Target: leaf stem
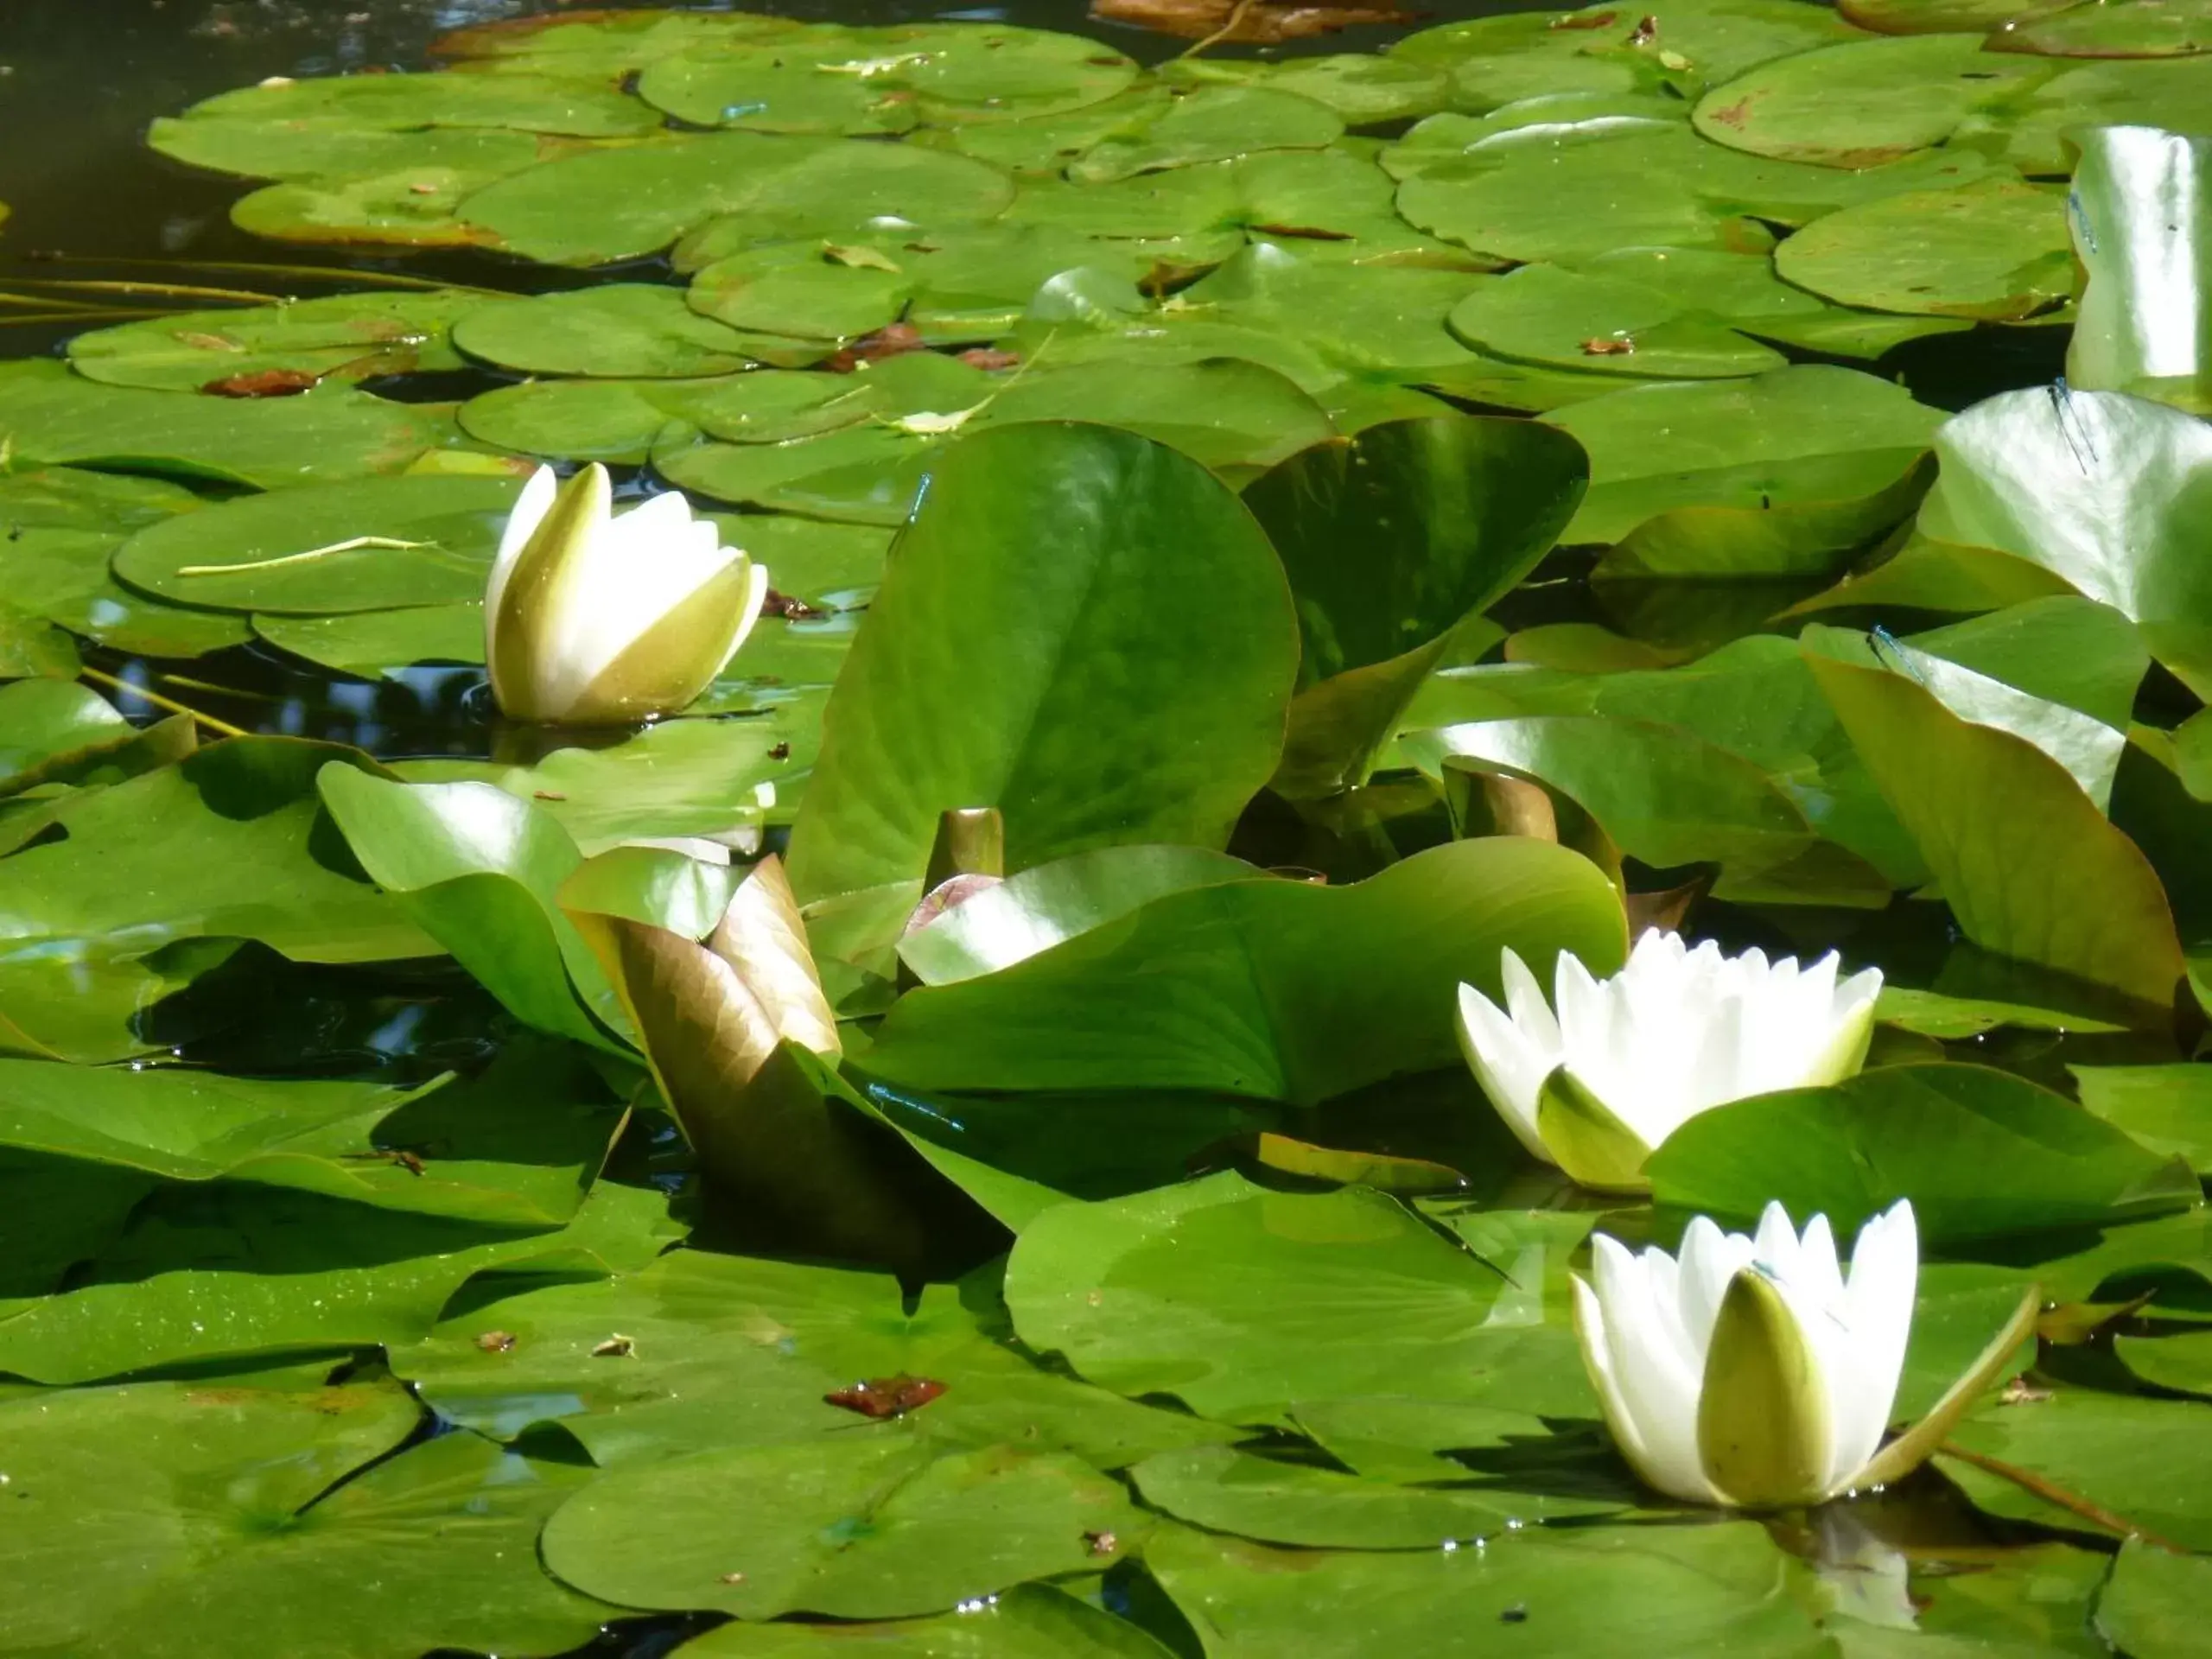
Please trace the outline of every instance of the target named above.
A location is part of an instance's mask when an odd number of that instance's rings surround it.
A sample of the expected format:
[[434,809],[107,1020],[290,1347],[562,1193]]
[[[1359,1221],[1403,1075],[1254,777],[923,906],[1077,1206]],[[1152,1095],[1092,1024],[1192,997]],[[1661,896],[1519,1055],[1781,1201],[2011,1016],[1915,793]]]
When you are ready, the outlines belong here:
[[199,724],[223,737],[242,737],[248,734],[245,729],[203,713],[156,692],[86,665],[80,671],[81,677],[130,696],[172,713],[188,715]]
[[2024,1468],[1967,1449],[1948,1439],[1939,1447],[1942,1453],[2015,1484],[2042,1501],[2065,1510],[2103,1529],[2133,1537],[2174,1554],[2188,1553],[2180,1546]]
[[1177,56],[1179,60],[1192,58],[1233,35],[1257,0],[1237,0],[1224,22],[1217,29],[1195,42]]
[[227,575],[273,569],[310,561],[327,555],[369,549],[402,550],[433,546],[434,543],[413,541],[372,535],[352,537],[329,544],[268,559],[229,564],[181,566],[175,573],[180,578]]

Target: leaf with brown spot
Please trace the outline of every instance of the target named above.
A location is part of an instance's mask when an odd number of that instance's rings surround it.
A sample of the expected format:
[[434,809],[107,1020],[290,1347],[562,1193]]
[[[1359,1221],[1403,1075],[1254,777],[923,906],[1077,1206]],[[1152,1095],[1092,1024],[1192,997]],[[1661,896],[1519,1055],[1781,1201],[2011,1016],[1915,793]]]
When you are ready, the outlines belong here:
[[274,368],[217,378],[203,384],[199,390],[204,394],[232,398],[258,398],[296,396],[313,390],[319,383],[321,376],[301,370]]
[[823,365],[832,372],[850,373],[862,365],[926,348],[919,330],[909,322],[893,322],[874,332],[858,338],[832,354]]
[[1021,361],[1020,353],[988,347],[976,347],[957,353],[958,360],[969,365],[988,372],[999,372],[1017,367]]
[[875,1420],[900,1416],[927,1405],[947,1392],[947,1385],[940,1381],[901,1374],[896,1376],[861,1381],[850,1387],[824,1394],[823,1402]]

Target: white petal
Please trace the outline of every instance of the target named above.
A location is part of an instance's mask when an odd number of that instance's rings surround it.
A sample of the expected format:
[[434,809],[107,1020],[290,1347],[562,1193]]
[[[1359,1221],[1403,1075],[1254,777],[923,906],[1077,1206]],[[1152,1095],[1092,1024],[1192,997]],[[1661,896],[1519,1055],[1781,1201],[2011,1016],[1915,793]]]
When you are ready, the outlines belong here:
[[591,543],[584,577],[577,583],[574,612],[560,617],[556,649],[564,696],[547,699],[551,707],[568,708],[639,638],[684,603],[742,554],[721,545],[712,520],[694,520],[680,492],[667,492],[613,519]]
[[1700,1376],[1719,1309],[1730,1281],[1757,1254],[1752,1240],[1741,1235],[1726,1234],[1707,1217],[1696,1217],[1684,1231],[1680,1255],[1681,1311],[1684,1325],[1694,1344],[1697,1367]]
[[1878,1447],[1894,1408],[1916,1306],[1918,1255],[1916,1218],[1909,1200],[1902,1200],[1889,1211],[1865,1224],[1855,1243],[1844,1301],[1858,1372],[1847,1442],[1840,1429],[1840,1455],[1857,1453],[1839,1473],[1840,1479],[1862,1465]]
[[1538,1135],[1536,1116],[1541,1085],[1556,1065],[1556,1058],[1474,987],[1464,983],[1459,987],[1458,1030],[1462,1052],[1484,1092],[1510,1129],[1529,1152],[1547,1163],[1552,1161]]
[[519,495],[506,523],[487,582],[486,606],[486,629],[493,626],[504,594],[504,589],[522,550],[547,513],[557,494],[557,481],[550,467],[540,465],[532,474]]
[[750,564],[741,620],[734,632],[721,666],[726,669],[756,624],[763,608],[771,582],[770,573],[765,566],[754,563]]
[[1624,1453],[1648,1483],[1664,1493],[1694,1502],[1713,1503],[1717,1496],[1704,1475],[1697,1448],[1696,1423],[1700,1376],[1684,1367],[1658,1325],[1654,1300],[1656,1289],[1641,1263],[1614,1240],[1599,1234],[1592,1241],[1597,1283],[1588,1302],[1600,1341],[1585,1340],[1592,1375],[1610,1375],[1613,1385],[1610,1398],[1600,1383],[1609,1420]]

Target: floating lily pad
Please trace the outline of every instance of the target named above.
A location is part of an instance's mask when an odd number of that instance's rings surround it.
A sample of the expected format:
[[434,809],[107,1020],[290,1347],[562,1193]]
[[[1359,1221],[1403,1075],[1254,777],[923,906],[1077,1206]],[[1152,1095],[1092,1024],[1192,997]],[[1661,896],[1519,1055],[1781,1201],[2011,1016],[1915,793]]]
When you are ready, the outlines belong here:
[[181,163],[258,179],[340,179],[397,175],[417,170],[425,177],[474,173],[487,181],[546,160],[547,144],[536,134],[493,129],[439,129],[385,130],[347,125],[308,125],[245,117],[202,116],[156,120],[147,134],[149,145]]
[[[2212,1541],[2212,1513],[2208,1513],[2208,1484],[2193,1475],[2212,1449],[2212,1404],[2063,1388],[2028,1408],[1992,1404],[1957,1425],[1951,1440],[1967,1452],[1993,1459],[2185,1548],[2201,1548]],[[1980,1507],[1995,1515],[2094,1533],[2100,1528],[2075,1508],[2058,1509],[2008,1478],[1976,1467],[1970,1458],[1939,1455],[1936,1463]]]
[[1480,252],[1515,261],[1580,261],[1626,245],[1643,245],[1758,253],[1774,245],[1770,225],[1798,226],[1831,211],[1894,194],[1969,182],[1992,170],[1979,155],[1935,155],[1852,172],[1785,159],[1751,162],[1672,121],[1595,119],[1561,136],[1538,127],[1479,137],[1471,144],[1424,143],[1420,128],[1383,161],[1400,179],[1398,210],[1415,226]]
[[2017,321],[2048,308],[2071,296],[2074,278],[2063,193],[2031,185],[1985,181],[1955,190],[1909,193],[1843,211],[1816,221],[1784,241],[1773,256],[1781,276],[1841,304],[1877,310]]
[[[1738,382],[1631,388],[1554,412],[1546,418],[1579,439],[1592,456],[1592,482],[1580,512],[1561,538],[1568,542],[1618,543],[1656,517],[1686,509],[1719,507],[1758,515],[1800,504],[1870,500],[1890,490],[1927,448],[1943,417],[1891,383],[1845,368],[1797,365]],[[1910,500],[1841,544],[1870,536],[1910,508]]]
[[0,365],[0,429],[18,463],[93,465],[247,483],[264,489],[397,472],[424,453],[441,437],[434,422],[416,409],[374,397],[348,387],[331,386],[297,397],[272,400],[199,397],[179,392],[99,385],[74,374],[65,365],[33,359]]
[[588,266],[657,252],[711,218],[740,211],[755,215],[772,231],[802,236],[817,226],[831,230],[874,215],[893,214],[918,226],[990,218],[1007,204],[1014,187],[1007,175],[969,157],[911,146],[855,146],[835,140],[725,132],[672,143],[575,156],[547,163],[478,192],[462,202],[459,215],[511,251],[549,263]]
[[1707,313],[1751,338],[1843,358],[1874,359],[1913,339],[1972,327],[1967,321],[1874,314],[1829,302],[1781,278],[1772,257],[1690,249],[1622,248],[1584,262],[1574,269],[1591,276],[1632,281],[1690,312]]
[[362,678],[397,677],[401,671],[420,664],[480,664],[485,658],[484,619],[480,601],[456,601],[443,604],[305,616],[264,613],[253,617],[252,636],[313,663]]
[[876,1659],[1166,1659],[1169,1651],[1136,1625],[1050,1586],[1030,1583],[945,1615],[875,1624],[731,1622],[688,1643],[693,1659],[827,1659],[865,1643]]
[[1414,34],[1392,46],[1391,57],[1447,68],[1452,73],[1453,107],[1483,111],[1533,95],[1567,92],[1620,93],[1680,89],[1693,96],[1707,84],[1731,78],[1758,63],[1856,35],[1857,31],[1832,13],[1772,0],[1697,0],[1649,15],[1617,5],[1592,5],[1570,11],[1510,14],[1444,25]]
[[474,356],[525,372],[611,378],[698,376],[722,373],[750,365],[742,339],[725,325],[693,312],[679,290],[654,285],[619,283],[479,306],[464,316],[454,332],[454,344]]
[[486,298],[478,293],[400,291],[337,296],[258,309],[188,314],[80,334],[69,342],[70,361],[79,374],[111,384],[189,391],[219,383],[250,391],[265,376],[297,391],[324,379],[357,380],[379,375],[445,370],[461,366],[446,338],[454,320]]
[[1172,60],[1159,72],[1167,81],[1206,85],[1255,85],[1296,94],[1332,109],[1348,125],[1359,126],[1418,118],[1442,107],[1448,95],[1447,78],[1441,69],[1403,57],[1342,54],[1274,62],[1188,58]]
[[372,131],[404,131],[428,128],[486,128],[580,137],[617,137],[648,133],[662,124],[655,112],[611,88],[587,80],[516,73],[491,75],[429,73],[376,73],[301,79],[281,77],[201,101],[182,118],[251,121],[311,130],[319,125]]
[[2135,1538],[2124,1543],[2097,1605],[2095,1621],[2098,1632],[2121,1649],[2141,1659],[2183,1659],[2197,1639],[2199,1612],[2209,1573],[2202,1557],[2179,1555]]
[[[706,1607],[760,1618],[794,1610],[869,1619],[937,1611],[1029,1579],[1079,1571],[1091,1562],[1091,1535],[1126,1530],[1135,1516],[1121,1487],[1070,1458],[1007,1446],[944,1453],[888,1425],[838,1440],[705,1452],[603,1477],[568,1502],[547,1526],[542,1546],[550,1567],[567,1581],[630,1606],[679,1610]],[[731,1490],[751,1491],[757,1502],[732,1506]]]
[[807,38],[810,26],[798,21],[750,12],[704,13],[664,9],[598,12],[582,17],[550,14],[518,16],[456,29],[439,35],[432,48],[437,57],[476,61],[486,67],[536,69],[556,74],[594,75],[615,81],[662,57],[697,45]]
[[1452,331],[1471,346],[1497,356],[1605,373],[1658,378],[1724,378],[1753,374],[1783,366],[1782,355],[1732,329],[1709,312],[1622,278],[1569,271],[1555,265],[1529,264],[1472,293],[1452,309]]
[[1079,109],[1121,92],[1139,73],[1131,60],[1082,37],[995,24],[952,22],[873,29],[814,28],[804,50],[780,48],[772,41],[706,43],[655,59],[639,80],[639,96],[693,124],[802,133],[899,132],[921,121],[938,124],[993,122]]
[[1322,149],[1341,136],[1344,125],[1332,111],[1309,99],[1263,87],[1212,87],[1196,89],[1159,106],[1137,134],[1105,138],[1068,165],[1065,176],[1077,184],[1097,184],[1195,163],[1227,160],[1256,151],[1280,149]]
[[2212,51],[2212,10],[2201,0],[2094,0],[2089,3],[2031,9],[2024,7],[1999,25],[1988,41],[1992,49],[2030,53],[2050,57],[2120,58],[2177,56]]
[[413,605],[480,600],[499,536],[518,491],[510,480],[416,476],[272,492],[182,515],[138,532],[115,555],[114,568],[122,580],[164,599],[212,607],[297,614],[384,611]]

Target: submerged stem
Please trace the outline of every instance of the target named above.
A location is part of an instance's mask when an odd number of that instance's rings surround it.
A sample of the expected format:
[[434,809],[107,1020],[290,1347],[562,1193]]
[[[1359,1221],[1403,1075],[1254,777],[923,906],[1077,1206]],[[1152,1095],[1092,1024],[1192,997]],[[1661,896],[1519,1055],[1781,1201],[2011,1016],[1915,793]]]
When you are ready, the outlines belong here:
[[2041,1500],[2107,1530],[2136,1538],[2172,1554],[2187,1554],[2181,1547],[2131,1521],[2024,1468],[1962,1447],[1955,1441],[1945,1440],[1940,1448],[1942,1453],[2015,1484]]
[[226,564],[181,566],[175,574],[180,577],[218,575],[268,569],[310,561],[327,555],[359,550],[412,550],[435,545],[429,542],[411,541],[380,536],[369,535],[353,537],[337,543],[263,560]]
[[196,722],[223,737],[242,737],[248,734],[244,729],[157,693],[87,665],[80,670],[81,677],[124,693],[171,713],[188,715]]

